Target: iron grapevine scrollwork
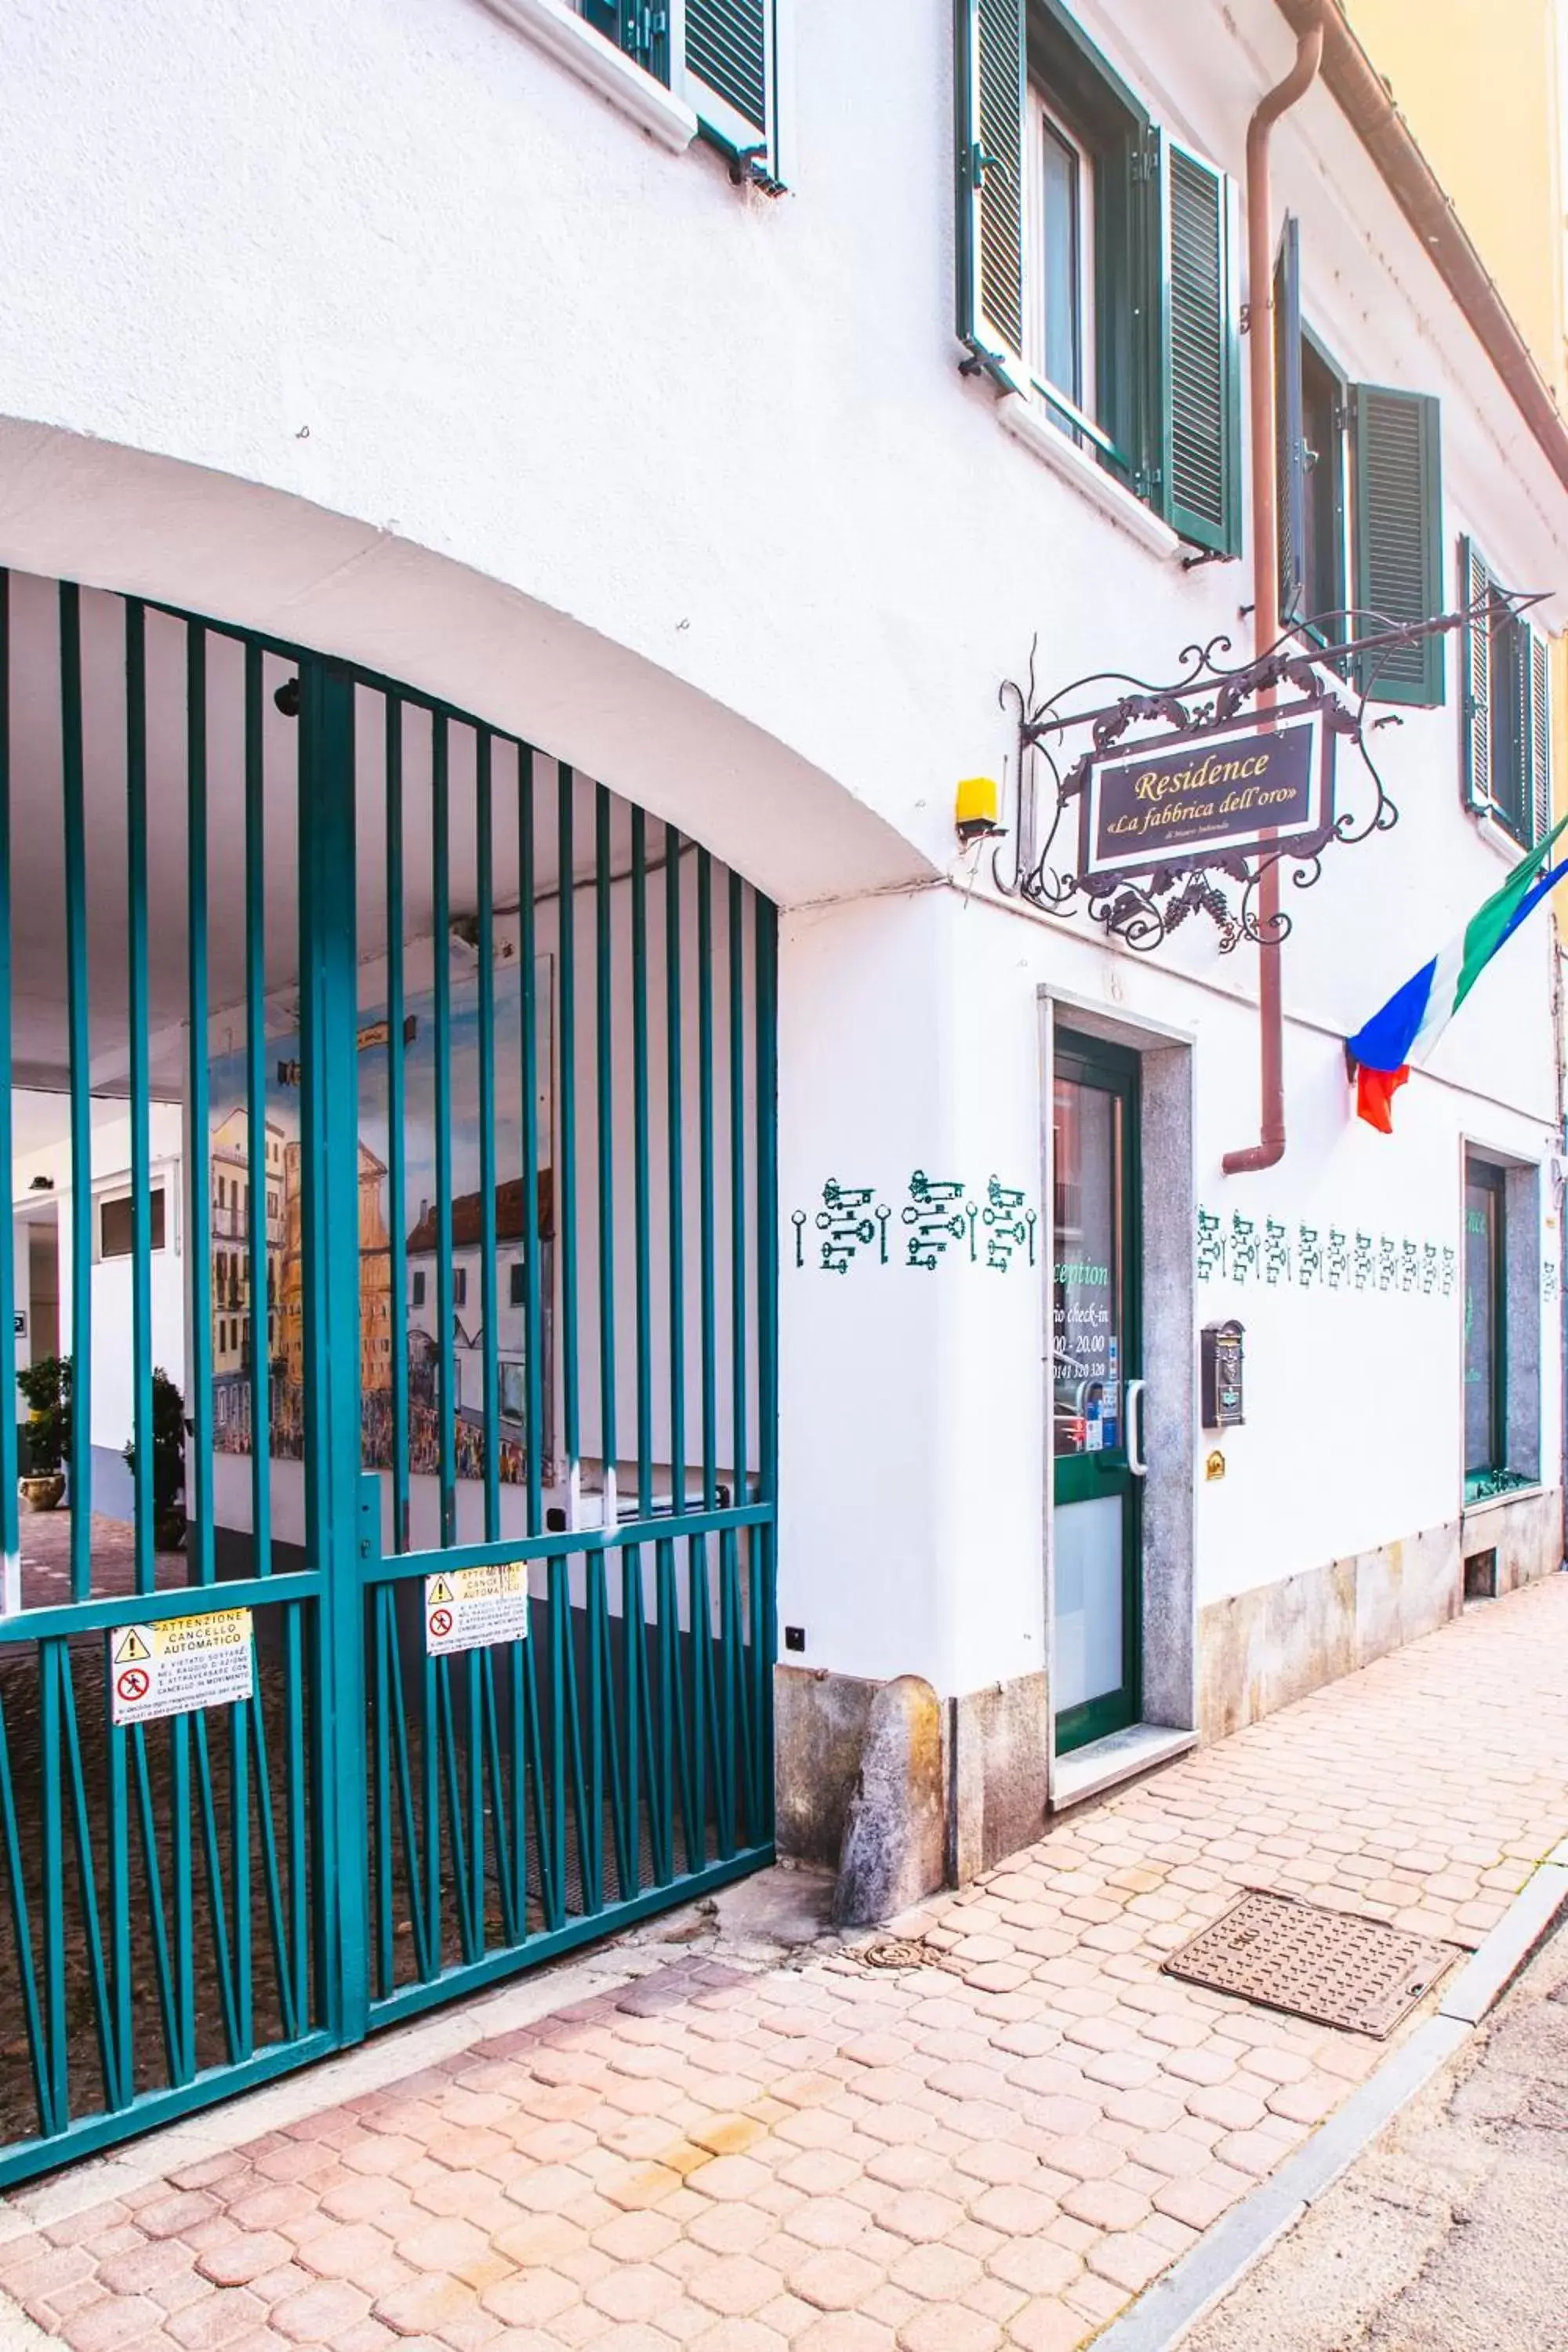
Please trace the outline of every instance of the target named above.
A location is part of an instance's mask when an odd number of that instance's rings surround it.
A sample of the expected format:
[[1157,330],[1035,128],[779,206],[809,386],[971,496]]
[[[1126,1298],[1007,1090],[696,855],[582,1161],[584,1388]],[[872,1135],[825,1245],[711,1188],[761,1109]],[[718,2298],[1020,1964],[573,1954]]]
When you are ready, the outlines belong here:
[[[1310,888],[1321,877],[1322,851],[1332,843],[1355,844],[1393,828],[1399,819],[1367,739],[1373,729],[1399,721],[1393,713],[1368,719],[1368,709],[1390,659],[1427,636],[1463,627],[1472,616],[1458,611],[1407,626],[1350,610],[1289,627],[1267,655],[1237,667],[1227,662],[1233,642],[1225,633],[1183,649],[1179,676],[1162,686],[1115,670],[1090,674],[1044,698],[1037,689],[1033,647],[1026,681],[1005,681],[999,698],[1016,716],[1019,753],[1019,806],[1011,872],[998,852],[993,871],[1000,889],[1064,919],[1081,909],[1107,935],[1138,952],[1152,952],[1194,915],[1214,923],[1224,954],[1244,942],[1279,944],[1293,927],[1282,908],[1270,920],[1258,915],[1258,888],[1266,872],[1287,866],[1294,887]],[[1178,856],[1142,875],[1082,876],[1076,871],[1077,811],[1089,761],[1122,746],[1131,753],[1145,740],[1168,748],[1182,736],[1269,714],[1260,698],[1282,689],[1294,698],[1278,716],[1316,712],[1330,733],[1358,751],[1370,789],[1319,834],[1253,855]],[[1092,689],[1121,690],[1113,699],[1088,705],[1082,698]],[[1341,643],[1319,641],[1330,630],[1343,632]]]

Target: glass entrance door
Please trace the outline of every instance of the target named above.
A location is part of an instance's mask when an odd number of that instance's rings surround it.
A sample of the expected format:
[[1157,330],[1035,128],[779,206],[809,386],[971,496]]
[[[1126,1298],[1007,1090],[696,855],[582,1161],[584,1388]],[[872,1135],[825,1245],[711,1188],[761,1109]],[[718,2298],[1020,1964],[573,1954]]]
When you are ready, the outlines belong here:
[[1056,1037],[1053,1112],[1052,1469],[1054,1486],[1054,1688],[1058,1754],[1134,1723],[1140,1713],[1140,1250],[1137,1212],[1138,1067],[1134,1054],[1060,1031]]

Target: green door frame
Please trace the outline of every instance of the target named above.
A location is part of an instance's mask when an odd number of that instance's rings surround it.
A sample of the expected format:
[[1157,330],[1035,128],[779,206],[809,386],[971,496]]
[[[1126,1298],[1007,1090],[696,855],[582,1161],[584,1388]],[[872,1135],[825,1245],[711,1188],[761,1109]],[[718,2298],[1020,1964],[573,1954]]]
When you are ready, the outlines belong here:
[[[1462,1276],[1468,1344],[1469,1312],[1468,1255],[1470,1209],[1468,1195],[1472,1187],[1489,1195],[1492,1203],[1487,1242],[1491,1344],[1490,1349],[1489,1412],[1491,1433],[1489,1463],[1472,1465],[1467,1458],[1464,1466],[1465,1497],[1468,1502],[1494,1490],[1497,1475],[1508,1471],[1508,1358],[1505,1174],[1501,1167],[1467,1152],[1463,1168],[1464,1193],[1462,1211],[1464,1219]],[[1463,1450],[1468,1454],[1468,1433]]]
[[331,1698],[317,1725],[319,1818],[325,1899],[318,1907],[318,1966],[324,2024],[340,2045],[363,2040],[369,2025],[367,1803],[361,1748],[365,1713],[363,1600],[360,1576],[361,1351],[342,1339],[360,1327],[354,677],[344,666],[306,656],[300,665],[300,751],[301,1043],[302,1231],[305,1317],[307,1552],[323,1578],[318,1688]]
[[1139,1056],[1130,1049],[1058,1027],[1054,1039],[1053,1080],[1063,1077],[1113,1096],[1122,1107],[1120,1218],[1121,1309],[1121,1400],[1117,1444],[1090,1454],[1058,1456],[1051,1453],[1054,1511],[1112,1493],[1122,1497],[1122,1596],[1123,1669],[1121,1687],[1057,1713],[1054,1747],[1059,1756],[1138,1722],[1142,1702],[1142,1479],[1131,1467],[1127,1403],[1131,1383],[1142,1377],[1142,1259]]

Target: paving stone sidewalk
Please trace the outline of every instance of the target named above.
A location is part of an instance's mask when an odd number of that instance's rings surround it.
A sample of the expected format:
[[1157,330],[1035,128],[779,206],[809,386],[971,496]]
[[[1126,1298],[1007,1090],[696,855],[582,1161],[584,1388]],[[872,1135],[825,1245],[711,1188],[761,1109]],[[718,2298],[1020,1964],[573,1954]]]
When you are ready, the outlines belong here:
[[1248,1885],[1277,1887],[1474,1946],[1568,1826],[1568,1577],[1502,1600],[1060,1825],[978,1885],[898,1926],[923,1941],[931,1965],[889,1973],[829,1940],[766,1965],[731,1956],[689,1913],[651,1973],[497,2037],[476,2008],[474,2042],[445,2062],[249,2140],[237,2103],[233,2148],[0,2244],[0,2285],[47,2334],[81,2352],[281,2352],[289,2348],[630,2352],[1064,2352],[1085,2341],[1303,2139],[1390,2046],[1258,2010],[1159,1976],[1160,1961]]

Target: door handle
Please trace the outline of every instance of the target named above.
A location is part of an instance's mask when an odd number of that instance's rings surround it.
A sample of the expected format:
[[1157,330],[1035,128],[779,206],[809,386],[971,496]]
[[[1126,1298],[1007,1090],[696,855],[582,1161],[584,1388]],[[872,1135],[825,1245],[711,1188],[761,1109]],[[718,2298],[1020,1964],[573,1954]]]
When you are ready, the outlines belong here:
[[1147,1476],[1147,1462],[1140,1451],[1140,1442],[1142,1436],[1142,1402],[1146,1384],[1144,1379],[1139,1378],[1127,1382],[1124,1408],[1127,1423],[1126,1448],[1128,1471],[1140,1478]]

